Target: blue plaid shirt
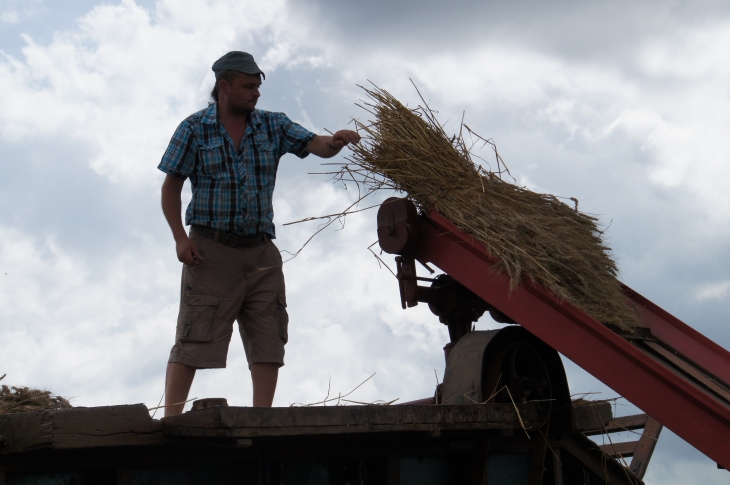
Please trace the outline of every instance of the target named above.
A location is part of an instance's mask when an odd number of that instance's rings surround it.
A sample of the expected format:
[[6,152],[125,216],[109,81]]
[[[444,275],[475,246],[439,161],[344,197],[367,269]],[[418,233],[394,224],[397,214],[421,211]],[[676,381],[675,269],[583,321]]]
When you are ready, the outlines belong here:
[[263,231],[275,238],[272,199],[279,159],[286,153],[292,153],[303,159],[309,154],[304,150],[316,135],[290,120],[285,114],[265,111],[256,109],[251,115],[238,154],[233,146],[233,142],[218,118],[216,102],[208,107],[188,117],[178,126],[158,167],[161,171],[182,179],[190,178],[192,189],[192,200],[187,208],[185,220],[187,225],[201,225],[239,235],[252,235]]

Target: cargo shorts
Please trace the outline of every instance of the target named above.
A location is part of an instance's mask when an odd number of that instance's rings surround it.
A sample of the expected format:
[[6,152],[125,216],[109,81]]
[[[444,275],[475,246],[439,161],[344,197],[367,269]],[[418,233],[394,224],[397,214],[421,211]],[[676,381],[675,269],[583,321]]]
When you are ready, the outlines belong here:
[[197,368],[225,368],[229,344],[233,331],[233,323],[237,320],[249,367],[256,363],[272,363],[284,366],[284,347],[288,339],[288,318],[281,255],[274,243],[267,237],[265,243],[252,248],[234,248],[197,234],[192,234],[191,239],[199,249],[204,261],[196,266],[183,265],[181,288],[181,299],[175,339],[168,362],[185,364]]

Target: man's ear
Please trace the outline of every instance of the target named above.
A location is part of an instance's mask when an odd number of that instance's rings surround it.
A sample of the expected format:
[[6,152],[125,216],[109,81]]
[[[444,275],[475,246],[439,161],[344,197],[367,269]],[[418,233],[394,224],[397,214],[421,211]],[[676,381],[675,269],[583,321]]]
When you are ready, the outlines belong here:
[[227,80],[223,79],[219,81],[218,88],[219,93],[223,93],[228,94],[230,91],[230,84]]

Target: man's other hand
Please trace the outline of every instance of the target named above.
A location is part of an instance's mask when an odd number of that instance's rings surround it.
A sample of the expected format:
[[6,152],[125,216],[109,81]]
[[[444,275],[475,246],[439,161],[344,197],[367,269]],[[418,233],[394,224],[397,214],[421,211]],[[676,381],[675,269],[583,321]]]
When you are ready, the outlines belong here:
[[179,239],[176,243],[177,258],[183,263],[189,266],[196,266],[202,263],[204,259],[201,255],[197,247],[187,236]]
[[352,143],[356,144],[360,142],[361,136],[357,132],[350,130],[340,130],[333,135],[331,143],[336,149],[340,149],[349,144]]

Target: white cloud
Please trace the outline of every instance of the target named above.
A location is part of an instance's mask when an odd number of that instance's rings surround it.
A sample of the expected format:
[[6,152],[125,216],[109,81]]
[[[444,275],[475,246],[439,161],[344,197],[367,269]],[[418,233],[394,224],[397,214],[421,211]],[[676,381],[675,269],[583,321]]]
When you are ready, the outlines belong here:
[[43,0],[2,0],[0,3],[0,24],[10,25],[17,24],[26,19],[43,11]]
[[[719,223],[730,217],[730,192],[726,189],[730,175],[730,138],[725,135],[730,122],[730,99],[727,95],[730,76],[726,53],[730,50],[730,21],[718,20],[715,24],[681,32],[668,38],[640,38],[633,57],[624,60],[625,65],[609,62],[578,62],[561,57],[556,53],[542,53],[530,46],[516,46],[489,41],[473,43],[469,49],[407,58],[400,49],[368,51],[346,74],[354,83],[369,77],[401,98],[416,100],[407,77],[413,78],[432,106],[447,114],[446,118],[459,116],[464,109],[467,119],[478,125],[481,117],[493,117],[495,113],[520,113],[519,128],[509,117],[502,121],[523,130],[534,129],[546,121],[565,130],[564,147],[579,138],[581,143],[598,148],[602,142],[617,134],[622,142],[633,143],[646,160],[626,160],[626,177],[638,177],[656,187],[675,189],[688,195],[705,217]],[[490,121],[488,136],[501,127],[498,119]],[[350,45],[344,45],[340,57],[345,54]]]
[[95,154],[90,163],[97,172],[113,179],[137,184],[150,182],[150,153],[158,159],[175,127],[185,116],[205,106],[212,81],[210,66],[217,56],[237,46],[257,44],[260,38],[268,38],[276,52],[276,41],[286,17],[283,1],[244,3],[160,1],[152,13],[129,0],[125,0],[118,4],[98,6],[81,19],[77,30],[57,33],[50,45],[40,45],[27,35],[22,60],[8,57],[0,65],[0,89],[14,94],[0,99],[0,124],[7,140],[19,143],[43,134],[62,132],[67,136],[93,148]]
[[[140,397],[148,383],[144,368],[165,358],[164,350],[160,356],[159,342],[169,340],[169,321],[175,318],[176,308],[168,303],[177,291],[176,277],[179,271],[160,260],[148,260],[145,265],[136,264],[131,253],[111,258],[102,275],[93,275],[86,263],[61,250],[52,240],[39,240],[14,230],[2,229],[0,233],[0,286],[0,318],[3,322],[2,335],[3,373],[8,372],[8,382],[22,383],[22,379],[40,387],[51,382],[54,391],[79,397],[80,403],[126,401]],[[129,373],[139,375],[135,382],[129,382]]]
[[[264,102],[278,105],[310,127],[346,125],[350,115],[363,116],[351,103],[362,94],[353,84],[372,79],[412,105],[417,99],[407,77],[412,77],[443,119],[458,117],[464,108],[482,135],[502,134],[497,141],[521,182],[542,190],[582,191],[581,207],[599,207],[627,228],[615,238],[636,255],[628,264],[659,304],[680,306],[693,295],[673,299],[669,282],[696,286],[712,268],[697,267],[690,279],[674,268],[678,253],[692,246],[691,255],[704,255],[709,233],[723,249],[730,206],[727,193],[730,116],[727,22],[659,38],[639,38],[631,57],[615,63],[608,59],[580,60],[524,42],[515,43],[478,35],[466,48],[411,51],[409,43],[363,48],[363,38],[335,37],[313,18],[293,17],[286,2],[161,0],[150,10],[127,0],[95,7],[70,30],[56,32],[48,43],[30,31],[21,56],[0,56],[0,157],[10,149],[26,172],[0,182],[22,188],[23,197],[0,215],[0,350],[10,384],[51,385],[58,392],[79,396],[78,403],[87,405],[139,401],[157,403],[176,315],[179,268],[156,201],[160,176],[155,167],[177,123],[205,105],[213,79],[209,65],[229,48],[253,51],[268,75]],[[346,230],[319,235],[300,256],[286,265],[291,322],[287,359],[276,403],[313,402],[324,397],[331,374],[333,390],[347,391],[373,372],[378,374],[356,397],[363,400],[425,397],[434,389],[433,368],[442,371],[446,330],[424,306],[401,311],[393,276],[379,267],[365,247],[375,240],[374,211],[348,218]],[[319,223],[282,227],[283,222],[340,211],[353,195],[303,174],[316,162],[283,159],[275,199],[280,249],[297,250]],[[50,202],[38,194],[37,180],[51,171],[67,194],[78,189],[78,170],[64,174],[67,152],[76,153],[97,174],[82,183],[116,187],[128,205],[109,215],[117,226],[97,234],[82,204],[62,195]],[[249,404],[250,392],[243,350],[234,336],[227,370],[200,372],[190,396],[224,395],[234,404]],[[73,245],[85,237],[120,243],[105,249],[106,258],[85,254]],[[66,224],[64,238],[52,235],[43,218],[52,203]],[[730,282],[699,288],[696,299],[726,301]],[[589,377],[570,374],[576,392],[592,390]],[[50,140],[67,140],[64,155],[48,156]],[[39,214],[37,227],[18,229],[29,213]],[[724,250],[719,258],[717,268],[728,264]]]
[[700,288],[696,293],[695,299],[699,301],[717,300],[720,301],[725,299],[730,289],[730,281],[722,281],[724,282],[715,283],[706,285]]

